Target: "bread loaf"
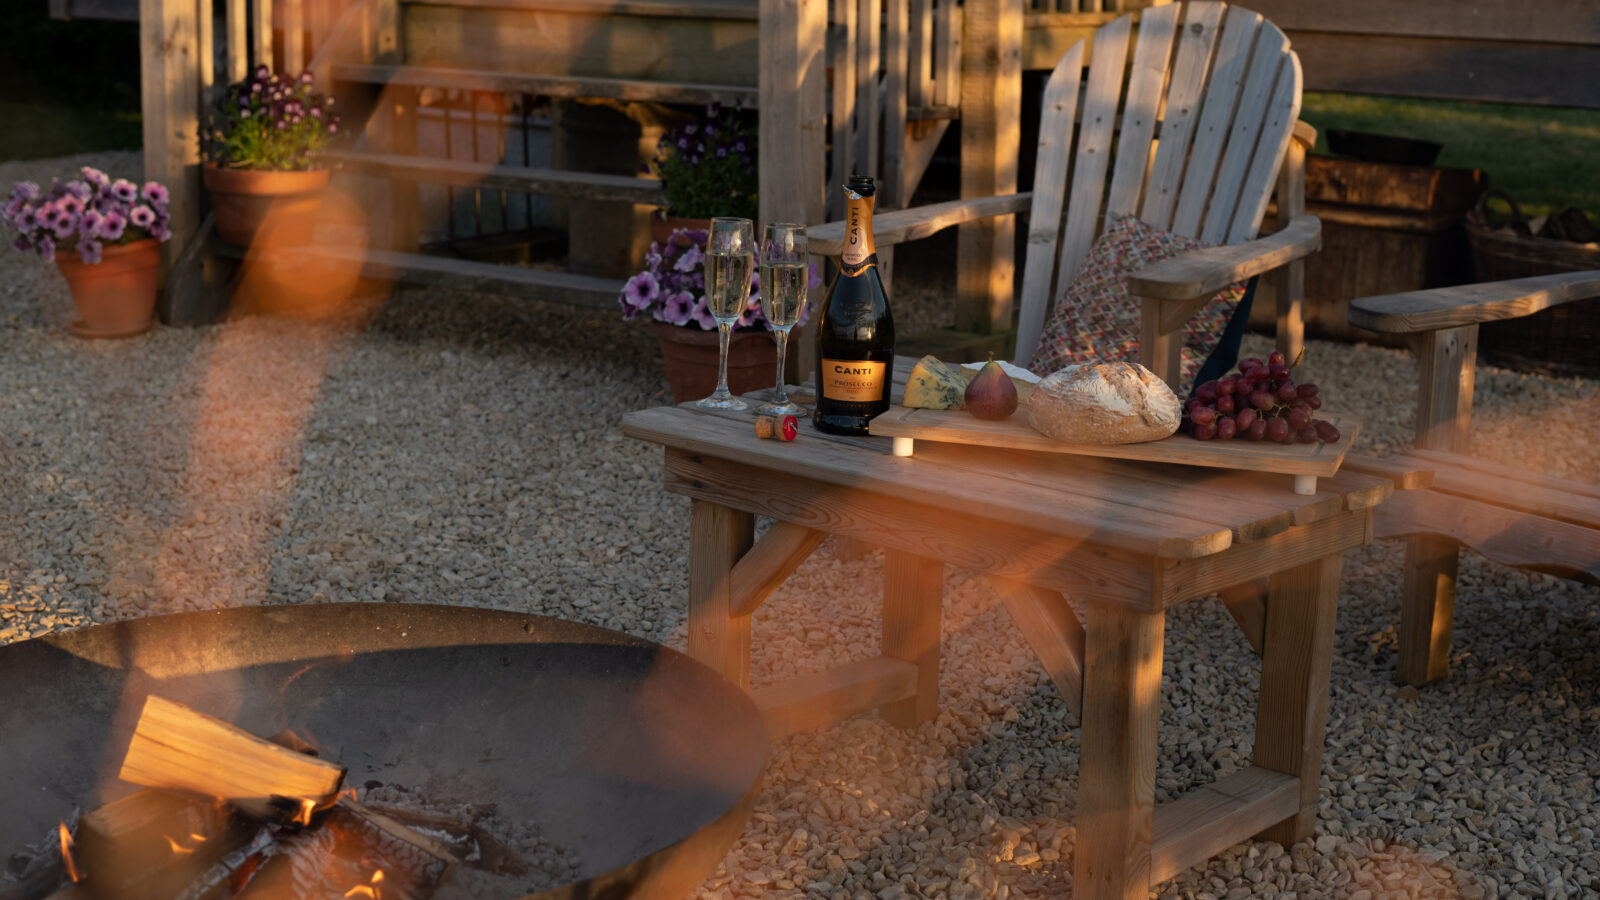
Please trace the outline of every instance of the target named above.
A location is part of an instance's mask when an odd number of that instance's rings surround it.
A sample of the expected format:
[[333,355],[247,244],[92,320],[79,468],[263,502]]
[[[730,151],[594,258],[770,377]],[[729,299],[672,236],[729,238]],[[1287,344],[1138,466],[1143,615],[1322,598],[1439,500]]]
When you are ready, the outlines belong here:
[[1180,402],[1171,389],[1151,371],[1141,365],[1118,361],[1068,366],[1046,377],[1035,389],[1027,405],[1029,424],[1039,432],[1063,442],[1092,444],[1118,444],[1158,440],[1174,434],[1180,425]]

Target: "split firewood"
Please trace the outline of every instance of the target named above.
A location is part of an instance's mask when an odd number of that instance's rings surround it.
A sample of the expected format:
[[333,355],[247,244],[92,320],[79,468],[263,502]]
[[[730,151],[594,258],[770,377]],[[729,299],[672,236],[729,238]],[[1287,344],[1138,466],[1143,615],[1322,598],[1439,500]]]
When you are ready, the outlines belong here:
[[[368,801],[367,808],[414,828],[425,828],[450,834],[453,839],[452,853],[475,868],[499,875],[523,876],[531,870],[531,865],[525,857],[500,838],[474,820],[467,820],[441,813],[416,809],[395,804],[375,803]],[[477,859],[470,859],[475,851]]]
[[99,807],[81,817],[76,836],[76,857],[84,872],[87,891],[102,900],[169,900],[198,878],[226,854],[244,845],[259,827],[233,813],[218,800],[204,801],[160,790],[145,789]]
[[221,799],[254,819],[277,822],[308,818],[310,811],[331,805],[346,775],[343,767],[259,738],[249,732],[180,704],[152,695],[147,699],[118,777],[133,784]]
[[340,799],[313,827],[285,836],[267,852],[265,861],[236,896],[237,900],[329,900],[352,897],[391,900],[427,900],[457,862],[441,843],[348,799]]

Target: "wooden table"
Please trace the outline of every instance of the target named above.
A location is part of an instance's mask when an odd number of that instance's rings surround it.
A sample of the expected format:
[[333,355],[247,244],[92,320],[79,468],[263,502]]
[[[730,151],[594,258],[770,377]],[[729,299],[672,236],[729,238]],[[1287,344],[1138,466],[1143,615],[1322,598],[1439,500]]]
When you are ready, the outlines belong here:
[[[1287,844],[1312,835],[1317,803],[1342,552],[1372,540],[1374,507],[1393,490],[1384,478],[1350,472],[1320,479],[1315,495],[1297,495],[1288,476],[920,442],[913,458],[893,457],[886,438],[832,438],[804,423],[795,443],[756,439],[750,414],[711,414],[683,407],[636,411],[622,420],[625,435],[664,446],[665,489],[692,498],[688,653],[749,689],[750,615],[830,533],[884,547],[882,655],[753,692],[774,738],[875,708],[890,722],[907,727],[933,716],[937,697],[944,565],[987,572],[1082,727],[1074,894],[1087,898],[1145,897],[1149,887],[1255,834]],[[1253,765],[1156,808],[1154,794],[1165,609],[1265,577],[1268,591],[1237,595],[1229,607],[1262,659]],[[759,542],[753,541],[756,515],[776,520]],[[1062,595],[1082,600],[1086,613],[1081,623]]]

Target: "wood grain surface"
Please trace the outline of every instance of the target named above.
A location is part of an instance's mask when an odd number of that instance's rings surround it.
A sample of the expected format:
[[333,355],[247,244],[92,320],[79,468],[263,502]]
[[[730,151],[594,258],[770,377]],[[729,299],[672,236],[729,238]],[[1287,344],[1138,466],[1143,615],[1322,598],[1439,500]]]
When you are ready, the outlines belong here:
[[1319,411],[1319,417],[1332,423],[1341,431],[1338,443],[1292,444],[1240,441],[1199,441],[1181,433],[1159,441],[1128,444],[1070,444],[1045,436],[1028,425],[1023,409],[1004,420],[981,420],[962,410],[931,410],[896,407],[874,419],[870,428],[875,435],[1021,450],[1289,474],[1328,476],[1336,473],[1362,422],[1352,415]]

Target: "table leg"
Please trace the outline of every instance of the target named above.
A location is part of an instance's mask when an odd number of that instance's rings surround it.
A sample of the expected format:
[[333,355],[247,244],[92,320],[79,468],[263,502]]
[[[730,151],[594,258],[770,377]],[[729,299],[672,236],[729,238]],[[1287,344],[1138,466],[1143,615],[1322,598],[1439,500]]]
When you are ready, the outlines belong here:
[[934,717],[937,709],[942,615],[943,564],[899,550],[884,548],[884,576],[882,650],[884,656],[914,663],[917,667],[917,692],[914,697],[880,707],[880,713],[885,720],[899,727],[910,727]]
[[748,615],[734,616],[731,611],[730,574],[734,565],[754,544],[754,515],[704,500],[692,499],[688,624],[688,654],[710,666],[742,689],[749,689],[750,619]]
[[1329,696],[1329,685],[1342,555],[1334,554],[1271,576],[1267,607],[1254,752],[1255,765],[1300,778],[1299,813],[1262,831],[1259,837],[1288,845],[1312,835],[1315,826]]
[[1082,747],[1080,768],[1074,896],[1093,900],[1145,898],[1149,895],[1158,725],[1161,695],[1164,613],[1141,613],[1117,606],[1091,604],[1087,611],[1083,701]]

